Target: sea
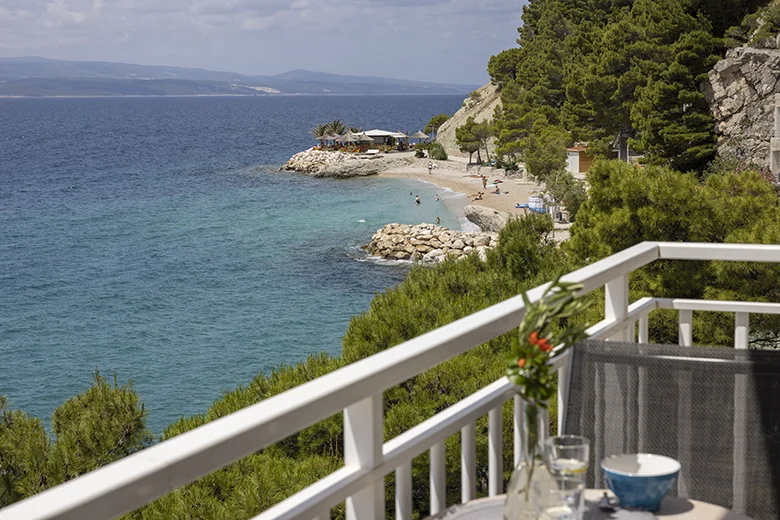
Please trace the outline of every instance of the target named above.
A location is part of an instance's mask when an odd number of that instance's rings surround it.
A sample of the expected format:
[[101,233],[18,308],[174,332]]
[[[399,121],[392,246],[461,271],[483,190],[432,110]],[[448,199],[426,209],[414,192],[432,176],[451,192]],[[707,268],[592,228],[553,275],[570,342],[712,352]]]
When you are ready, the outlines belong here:
[[416,132],[435,114],[456,112],[463,96],[303,97],[241,97],[0,99],[0,394],[8,398],[8,406],[41,418],[48,425],[54,408],[88,388],[96,371],[121,383],[131,381],[148,411],[148,425],[156,435],[180,417],[204,412],[221,394],[283,364],[293,364],[321,351],[337,356],[351,316],[366,312],[373,296],[402,281],[409,264],[377,262],[359,249],[386,222],[434,222],[438,216],[446,227],[459,228],[464,223],[447,202],[458,195],[416,180],[387,178],[319,179],[278,170],[291,155],[314,144],[309,132],[315,125],[339,118],[354,126]]

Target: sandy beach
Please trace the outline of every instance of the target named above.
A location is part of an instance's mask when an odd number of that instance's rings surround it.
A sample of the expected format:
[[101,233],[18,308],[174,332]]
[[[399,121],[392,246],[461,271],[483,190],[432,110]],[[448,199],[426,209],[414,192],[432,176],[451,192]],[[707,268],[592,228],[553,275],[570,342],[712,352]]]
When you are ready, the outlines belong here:
[[[432,183],[444,188],[448,188],[456,192],[468,195],[468,204],[478,205],[505,212],[515,215],[523,215],[525,210],[514,208],[517,204],[527,203],[530,196],[539,189],[535,184],[524,184],[520,180],[504,178],[502,175],[488,176],[488,185],[497,179],[504,182],[500,183],[501,195],[490,193],[493,188],[483,189],[481,178],[466,173],[464,165],[456,161],[434,161],[435,167],[429,176],[427,168],[427,160],[419,160],[419,165],[404,167],[380,173],[379,176],[410,178]],[[479,190],[485,193],[482,200],[473,200]]]

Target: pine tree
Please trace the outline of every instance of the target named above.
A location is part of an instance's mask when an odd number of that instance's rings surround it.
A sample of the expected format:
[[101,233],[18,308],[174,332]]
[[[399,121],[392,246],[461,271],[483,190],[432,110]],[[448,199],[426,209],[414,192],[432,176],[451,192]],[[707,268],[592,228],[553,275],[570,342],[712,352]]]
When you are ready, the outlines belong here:
[[521,60],[522,54],[520,48],[511,48],[491,57],[488,63],[487,70],[492,82],[500,88],[510,81],[515,81],[517,77],[517,67]]
[[475,152],[478,154],[478,163],[481,163],[480,149],[482,144],[481,138],[476,135],[477,127],[478,126],[473,117],[469,117],[464,125],[455,129],[456,141],[461,152],[469,153],[469,163],[472,163],[472,157]]
[[646,152],[650,161],[659,164],[669,164],[672,168],[685,171],[700,170],[714,157],[717,150],[714,130],[715,122],[705,97],[698,87],[717,58],[712,55],[714,44],[712,36],[708,32],[699,30],[684,34],[670,49],[675,56],[674,61],[655,79],[639,90],[638,99],[632,110],[631,119],[640,136],[635,145]]

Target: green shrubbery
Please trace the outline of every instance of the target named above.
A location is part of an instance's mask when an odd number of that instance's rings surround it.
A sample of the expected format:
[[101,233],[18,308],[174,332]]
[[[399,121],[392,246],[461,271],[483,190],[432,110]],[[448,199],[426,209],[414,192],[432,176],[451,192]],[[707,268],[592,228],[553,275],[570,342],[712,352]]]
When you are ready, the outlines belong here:
[[773,2],[748,16],[746,16],[740,25],[732,27],[726,32],[725,39],[726,45],[730,47],[737,47],[745,45],[761,48],[776,48],[776,44],[773,40],[777,38],[780,33],[780,4]]
[[115,461],[150,445],[153,439],[145,425],[145,411],[142,403],[130,384],[118,386],[115,379],[113,386],[96,372],[93,386],[83,393],[69,400],[55,410],[51,423],[52,437],[45,430],[42,421],[17,410],[8,410],[5,399],[0,396],[0,507],[7,505]]
[[415,146],[415,157],[420,158],[425,157],[425,151],[427,151],[429,158],[436,160],[448,160],[448,155],[442,144],[435,141],[428,143],[420,143]]

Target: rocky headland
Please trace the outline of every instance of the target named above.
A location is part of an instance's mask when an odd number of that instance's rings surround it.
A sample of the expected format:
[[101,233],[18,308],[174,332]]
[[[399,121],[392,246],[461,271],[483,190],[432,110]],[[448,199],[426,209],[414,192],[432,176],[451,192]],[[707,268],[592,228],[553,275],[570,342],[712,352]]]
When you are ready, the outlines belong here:
[[374,175],[385,171],[408,166],[414,163],[413,154],[385,154],[371,155],[344,153],[337,151],[326,151],[310,149],[296,154],[283,165],[281,169],[287,171],[293,171],[317,177],[328,177],[341,178]]
[[[467,153],[461,152],[455,138],[455,130],[466,123],[468,117],[473,117],[477,123],[493,119],[496,106],[501,106],[500,93],[496,85],[488,83],[475,91],[473,95],[465,99],[460,109],[447,121],[440,127],[437,133],[436,140],[443,145],[448,154],[453,157],[468,157]],[[491,154],[496,150],[492,142],[489,147]]]
[[488,250],[496,247],[498,240],[498,233],[475,233],[452,230],[442,226],[427,224],[412,225],[393,223],[386,225],[374,234],[370,243],[363,248],[370,254],[386,259],[401,260],[415,260],[427,263],[439,263],[448,258],[459,259],[476,253],[484,261]]

